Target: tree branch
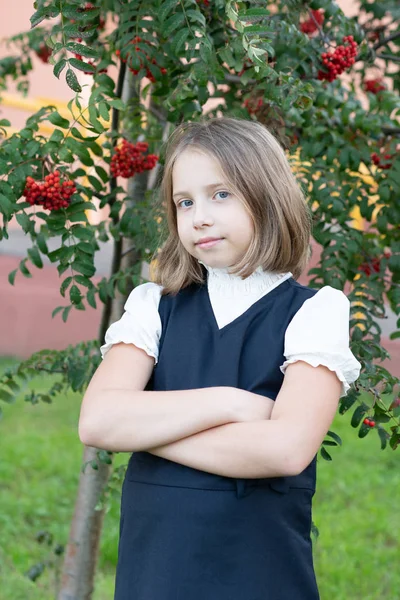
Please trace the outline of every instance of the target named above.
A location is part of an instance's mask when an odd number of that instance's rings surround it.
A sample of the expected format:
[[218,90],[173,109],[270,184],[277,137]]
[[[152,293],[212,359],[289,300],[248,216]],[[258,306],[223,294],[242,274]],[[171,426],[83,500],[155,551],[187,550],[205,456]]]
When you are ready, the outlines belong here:
[[382,127],[382,131],[385,135],[389,135],[400,136],[400,128],[390,127]]
[[390,54],[383,53],[379,55],[377,55],[377,58],[382,58],[393,61],[394,62],[400,62],[400,57],[395,56]]
[[376,50],[380,47],[385,45],[389,42],[394,40],[400,38],[400,32],[397,32],[379,41],[375,44],[374,43],[373,49]]

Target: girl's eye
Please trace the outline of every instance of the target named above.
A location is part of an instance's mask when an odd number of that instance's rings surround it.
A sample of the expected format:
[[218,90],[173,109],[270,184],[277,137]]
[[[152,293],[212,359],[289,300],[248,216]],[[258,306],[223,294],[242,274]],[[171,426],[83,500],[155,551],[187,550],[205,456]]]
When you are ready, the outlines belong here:
[[[180,208],[188,208],[188,206],[186,206],[182,205],[186,202],[193,202],[190,200],[182,200],[178,202],[177,205]],[[230,194],[230,192],[224,191],[220,191],[215,194],[216,196],[219,194],[226,194],[226,196],[221,200],[225,200]]]
[[183,201],[179,201],[177,204],[178,207],[187,208],[187,207],[182,206],[184,202],[192,202],[189,200],[181,200]]

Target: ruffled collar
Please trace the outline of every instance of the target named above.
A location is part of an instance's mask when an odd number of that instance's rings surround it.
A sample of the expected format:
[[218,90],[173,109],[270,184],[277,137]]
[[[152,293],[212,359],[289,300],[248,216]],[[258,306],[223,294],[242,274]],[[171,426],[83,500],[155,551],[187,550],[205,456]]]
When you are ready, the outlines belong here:
[[292,273],[275,273],[263,270],[261,266],[257,267],[249,277],[243,279],[237,274],[230,273],[228,268],[215,268],[211,267],[200,260],[197,261],[207,269],[207,282],[208,288],[225,296],[234,296],[238,294],[247,295],[264,293],[277,286],[281,279],[287,279],[292,276]]

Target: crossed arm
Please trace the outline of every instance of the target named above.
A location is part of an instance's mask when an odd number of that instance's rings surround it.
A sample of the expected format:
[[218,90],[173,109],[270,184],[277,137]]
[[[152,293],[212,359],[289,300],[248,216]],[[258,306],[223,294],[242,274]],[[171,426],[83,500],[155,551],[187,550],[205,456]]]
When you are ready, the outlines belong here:
[[274,404],[271,400],[271,412],[269,420],[226,424],[214,427],[168,444],[146,449],[150,453],[193,468],[224,476],[238,478],[256,478],[295,475],[303,471],[315,456],[331,424],[337,409],[341,385],[336,375],[324,366],[313,367],[301,360],[288,366],[281,389]]
[[241,389],[236,397],[234,388],[219,388],[223,393],[218,403],[212,395],[216,388],[173,391],[158,392],[144,391],[153,369],[153,359],[144,351],[131,344],[120,343],[112,347],[94,375],[83,398],[79,423],[79,434],[83,444],[118,452],[130,452],[144,450],[150,453],[187,466],[215,474],[237,478],[261,478],[296,474],[302,472],[315,456],[327,432],[336,412],[341,386],[336,374],[323,366],[313,367],[301,360],[287,367],[281,389],[275,401],[257,396],[257,403],[247,402],[246,392]]

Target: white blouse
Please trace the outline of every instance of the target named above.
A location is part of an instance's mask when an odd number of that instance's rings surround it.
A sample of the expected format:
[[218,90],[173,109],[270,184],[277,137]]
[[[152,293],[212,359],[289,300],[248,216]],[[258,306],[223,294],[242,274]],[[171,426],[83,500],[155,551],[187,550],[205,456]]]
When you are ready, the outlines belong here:
[[[312,297],[306,300],[291,321],[285,333],[284,348],[285,362],[279,367],[283,374],[288,365],[300,360],[315,367],[322,365],[335,372],[342,384],[341,396],[346,395],[351,383],[358,378],[361,366],[349,349],[349,320],[350,304],[343,292],[329,286],[324,286]],[[137,286],[130,294],[124,307],[125,311],[120,320],[112,324],[107,330],[104,344],[100,349],[103,358],[112,345],[120,342],[133,344],[142,349],[157,362],[162,325],[158,310],[162,287],[157,284],[150,282]],[[292,273],[278,274],[263,271],[261,266],[243,281],[238,275],[231,275],[226,268],[212,268],[200,261],[208,271],[207,283],[210,300],[216,320],[220,329],[237,318],[254,303],[288,278],[292,277]]]

